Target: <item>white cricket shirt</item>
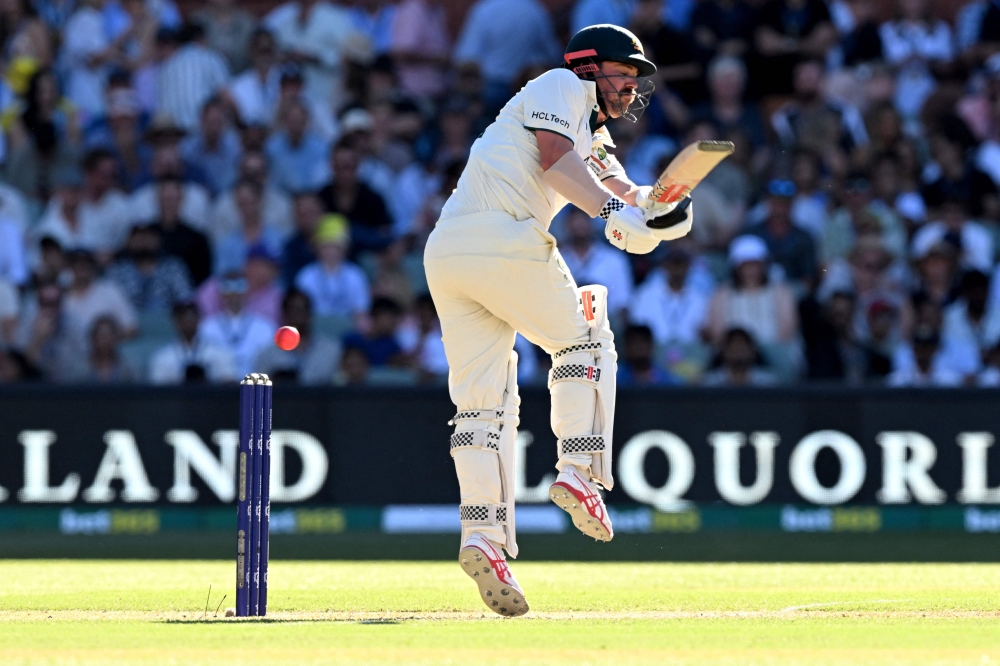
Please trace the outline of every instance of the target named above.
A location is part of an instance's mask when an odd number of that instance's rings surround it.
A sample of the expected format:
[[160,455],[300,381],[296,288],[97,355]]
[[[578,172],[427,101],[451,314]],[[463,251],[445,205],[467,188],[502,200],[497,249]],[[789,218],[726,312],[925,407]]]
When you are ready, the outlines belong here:
[[606,147],[614,147],[606,128],[596,128],[598,108],[595,82],[581,80],[568,69],[553,69],[532,80],[506,104],[496,119],[473,144],[468,163],[454,191],[442,210],[441,219],[486,212],[505,212],[518,220],[535,219],[547,229],[552,219],[568,202],[543,182],[539,151],[534,131],[550,131],[561,135],[573,142],[574,150],[601,179],[624,175],[624,170]]

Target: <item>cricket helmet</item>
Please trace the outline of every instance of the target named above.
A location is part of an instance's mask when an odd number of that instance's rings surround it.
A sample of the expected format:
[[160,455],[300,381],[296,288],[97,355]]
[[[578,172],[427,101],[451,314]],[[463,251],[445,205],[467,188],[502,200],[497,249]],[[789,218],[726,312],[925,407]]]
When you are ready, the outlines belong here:
[[627,29],[611,24],[599,24],[584,28],[574,35],[567,46],[564,57],[567,66],[579,75],[593,72],[593,66],[601,62],[608,61],[619,62],[637,67],[639,77],[648,77],[656,73],[656,66],[645,57],[644,50],[638,38]]

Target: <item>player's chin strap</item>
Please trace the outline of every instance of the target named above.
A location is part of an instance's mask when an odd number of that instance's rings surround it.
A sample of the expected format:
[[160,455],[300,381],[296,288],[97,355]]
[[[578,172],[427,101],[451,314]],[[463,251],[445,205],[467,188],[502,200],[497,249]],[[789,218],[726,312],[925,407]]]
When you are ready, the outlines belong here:
[[503,405],[497,409],[461,409],[449,423],[457,428],[451,439],[451,455],[455,461],[462,497],[460,512],[463,545],[471,532],[478,532],[504,547],[510,557],[517,557],[515,525],[515,460],[520,401],[517,388],[517,353],[512,351],[508,362],[506,390]]
[[[617,355],[607,315],[607,289],[600,285],[589,285],[577,289],[584,316],[590,328],[590,341],[572,345],[553,354],[548,386],[552,392],[553,412],[553,425],[557,435],[558,469],[572,465],[590,469],[590,476],[608,490],[614,486],[612,467],[612,442],[616,388]],[[585,432],[563,432],[566,422],[579,422],[579,418],[569,418],[581,409],[589,409],[593,413],[586,416]],[[566,382],[589,388],[593,393],[563,390]]]

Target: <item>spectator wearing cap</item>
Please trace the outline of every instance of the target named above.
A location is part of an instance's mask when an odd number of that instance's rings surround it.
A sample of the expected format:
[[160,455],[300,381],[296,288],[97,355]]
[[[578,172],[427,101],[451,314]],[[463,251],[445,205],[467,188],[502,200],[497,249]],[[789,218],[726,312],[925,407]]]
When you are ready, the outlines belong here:
[[710,340],[717,344],[721,343],[727,331],[733,328],[741,328],[750,332],[755,342],[770,345],[792,341],[798,332],[798,320],[794,296],[791,290],[784,282],[773,279],[769,274],[769,253],[765,243],[759,236],[743,235],[734,239],[729,250],[729,262],[732,272],[731,283],[720,287],[711,298],[706,326]]
[[316,133],[309,129],[310,121],[309,112],[304,103],[298,100],[294,100],[284,107],[279,130],[272,134],[265,145],[265,153],[271,165],[271,179],[274,184],[289,193],[307,190],[317,190],[329,179],[328,155],[329,151],[327,143]]
[[76,250],[70,255],[69,264],[72,275],[72,281],[63,300],[63,308],[66,319],[67,332],[82,348],[94,324],[100,318],[106,316],[113,318],[118,325],[121,333],[124,337],[133,337],[138,331],[138,325],[136,311],[125,292],[114,282],[98,277],[98,266],[94,256],[86,250]]
[[176,340],[160,349],[152,356],[149,366],[149,381],[155,385],[199,384],[204,383],[224,383],[237,381],[236,361],[232,352],[222,345],[206,341],[198,335],[201,320],[198,307],[195,303],[189,301],[175,304],[171,312],[176,333]]
[[283,245],[283,235],[263,218],[262,201],[262,190],[256,183],[249,181],[239,181],[234,190],[234,196],[240,219],[239,229],[216,241],[215,266],[216,273],[241,268],[245,263],[249,249],[257,245],[262,245],[272,257],[280,257]]
[[446,11],[439,0],[403,0],[399,4],[391,23],[389,49],[395,63],[395,68],[401,88],[410,95],[421,98],[438,98],[445,92],[447,67],[449,62],[450,46],[448,35]]
[[212,273],[212,257],[208,239],[202,232],[197,230],[183,218],[182,205],[184,195],[183,182],[176,178],[167,176],[157,182],[157,201],[160,214],[158,218],[152,221],[161,238],[163,254],[181,259],[185,265],[193,286],[200,286]]
[[628,320],[633,324],[646,326],[651,330],[655,343],[660,346],[683,347],[697,344],[707,316],[710,295],[689,279],[692,260],[690,252],[680,244],[671,243],[662,257],[661,270],[653,271],[635,291],[628,312]]
[[889,387],[952,387],[960,386],[964,380],[963,374],[950,367],[942,352],[940,335],[937,330],[928,326],[919,326],[915,331],[910,343],[901,345],[893,361],[893,371],[886,380]]
[[796,189],[792,181],[775,179],[769,184],[767,201],[768,215],[762,223],[750,228],[747,232],[763,239],[768,249],[769,256],[784,269],[786,277],[801,295],[812,289],[818,275],[815,245],[809,233],[792,224],[791,212]]
[[199,326],[198,337],[206,343],[223,347],[236,358],[237,376],[243,376],[255,370],[254,361],[263,349],[272,344],[277,325],[273,320],[265,319],[247,308],[248,283],[242,273],[237,271],[231,271],[222,275],[219,281],[222,309],[216,314],[205,317]]
[[86,249],[97,254],[102,262],[106,262],[123,246],[130,224],[130,213],[126,198],[116,187],[116,166],[114,156],[106,150],[97,149],[89,153],[84,160],[84,175],[72,166],[58,172],[55,181],[56,193],[47,206],[35,230],[36,237],[50,236],[58,241],[62,247],[70,249]]
[[206,44],[204,30],[199,24],[189,23],[183,27],[181,34],[182,46],[161,65],[158,81],[157,108],[186,130],[193,130],[197,125],[200,112],[205,102],[220,90],[229,81],[229,70],[223,58]]
[[131,361],[120,354],[120,347],[123,337],[121,326],[113,316],[103,315],[94,321],[89,331],[87,353],[82,355],[73,355],[64,363],[60,365],[55,380],[64,383],[81,383],[102,385],[129,384],[141,382],[141,372]]
[[931,246],[943,242],[951,244],[958,252],[959,265],[966,269],[974,269],[985,273],[991,271],[994,265],[994,248],[993,235],[982,225],[969,219],[967,203],[961,199],[950,197],[937,209],[939,220],[923,225],[915,234],[912,243],[912,254],[918,257],[924,255]]
[[484,83],[484,100],[489,109],[498,110],[507,102],[513,92],[512,84],[521,71],[536,65],[548,66],[561,61],[561,49],[553,31],[552,20],[546,7],[538,0],[478,0],[470,8],[455,47],[452,60],[456,65],[473,64],[477,66]]
[[360,323],[370,307],[370,293],[366,276],[358,266],[346,260],[347,251],[350,241],[350,233],[347,220],[341,215],[325,215],[320,221],[314,240],[318,260],[300,270],[294,285],[310,297],[317,316],[328,316],[350,317]]
[[207,45],[225,58],[230,72],[237,73],[242,71],[249,65],[250,55],[248,48],[252,43],[251,37],[255,31],[256,19],[240,6],[238,0],[208,0],[207,5],[193,14],[192,19],[201,26],[205,32]]
[[367,36],[355,27],[347,8],[316,0],[301,0],[280,5],[263,18],[263,25],[273,33],[285,59],[303,67],[307,94],[313,101],[337,110],[347,101],[344,83],[347,61],[366,62],[371,56],[372,46]]
[[711,387],[751,387],[772,386],[777,384],[777,378],[771,373],[763,368],[763,358],[750,332],[742,328],[736,327],[726,330],[722,335],[718,353],[712,363],[713,368],[702,377],[701,385]]
[[393,223],[382,198],[359,178],[360,154],[350,141],[341,140],[332,150],[331,157],[333,180],[318,192],[327,212],[342,214],[350,221],[351,229],[352,251],[377,251],[385,248],[393,239]]
[[642,325],[630,325],[625,329],[622,359],[618,366],[617,375],[617,385],[622,386],[668,386],[681,384],[680,380],[661,368],[656,366],[654,359],[655,346],[652,332],[649,327]]
[[895,105],[905,118],[917,117],[925,101],[936,88],[936,76],[948,76],[951,72],[950,66],[955,54],[951,28],[945,21],[935,18],[928,0],[899,0],[897,18],[882,24],[879,29],[885,61],[896,70]]
[[[262,199],[263,219],[283,235],[290,233],[293,227],[292,203],[289,195],[270,181],[268,160],[261,151],[251,150],[243,153],[239,168],[240,179],[237,183],[248,182],[255,184],[263,194]],[[236,189],[233,188],[220,194],[211,210],[209,226],[211,238],[216,242],[240,228],[241,215],[236,201]]]
[[238,178],[239,163],[242,151],[238,134],[230,125],[226,106],[220,97],[213,97],[206,102],[201,111],[199,128],[182,141],[180,149],[183,160],[203,174],[210,194],[214,197],[233,186]]
[[844,258],[848,255],[860,236],[864,234],[875,234],[884,248],[897,258],[906,257],[906,229],[902,222],[892,209],[880,202],[873,202],[871,184],[867,176],[861,173],[853,173],[844,180],[843,205],[832,214],[825,230],[822,245],[822,262],[827,265],[836,260]]
[[126,245],[124,255],[108,268],[105,277],[119,286],[129,299],[134,308],[141,313],[169,313],[176,303],[190,300],[192,293],[191,282],[187,268],[182,260],[174,256],[163,254],[162,241],[158,227],[153,225],[133,227]]
[[314,333],[312,326],[313,314],[311,298],[302,291],[292,288],[285,294],[281,306],[281,325],[295,327],[300,333],[299,345],[293,350],[287,352],[275,346],[267,346],[257,358],[256,367],[259,372],[265,373],[276,382],[296,383],[302,385],[328,385],[333,383],[340,363],[341,349],[339,342]]
[[285,285],[294,285],[297,275],[303,268],[316,260],[314,245],[314,239],[320,220],[323,215],[323,204],[314,192],[302,192],[295,195],[294,203],[294,232],[285,243],[282,256],[282,280]]
[[[277,279],[279,272],[278,258],[265,246],[259,244],[249,248],[243,270],[243,274],[247,287],[244,309],[271,322],[277,322],[280,317],[280,306],[282,295]],[[221,292],[222,278],[217,276],[206,281],[197,292],[196,301],[203,316],[208,316],[216,314],[224,309],[223,296]]]
[[568,242],[560,246],[562,256],[571,273],[579,284],[601,284],[608,288],[608,302],[609,314],[615,322],[623,321],[633,293],[633,281],[631,268],[625,255],[604,244],[595,244],[595,230],[593,222],[587,215],[574,207],[569,214],[566,225]]

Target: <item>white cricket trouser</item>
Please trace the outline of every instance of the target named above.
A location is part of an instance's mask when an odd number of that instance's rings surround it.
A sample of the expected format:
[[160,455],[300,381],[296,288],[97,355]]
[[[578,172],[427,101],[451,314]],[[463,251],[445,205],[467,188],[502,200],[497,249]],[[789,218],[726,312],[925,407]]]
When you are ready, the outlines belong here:
[[[505,213],[483,213],[441,220],[428,239],[424,258],[428,284],[440,318],[446,355],[450,366],[449,383],[450,395],[458,410],[487,410],[500,408],[504,398],[509,360],[516,331],[551,355],[575,344],[590,342],[590,331],[579,304],[575,282],[556,248],[556,240],[536,220],[516,220]],[[553,401],[552,426],[558,439],[592,434],[597,393],[591,388],[575,382],[561,382],[552,386],[562,399]],[[463,503],[497,503],[501,500],[499,465],[495,455],[478,449],[466,463],[455,457]],[[483,529],[490,539],[504,543],[500,529]]]

